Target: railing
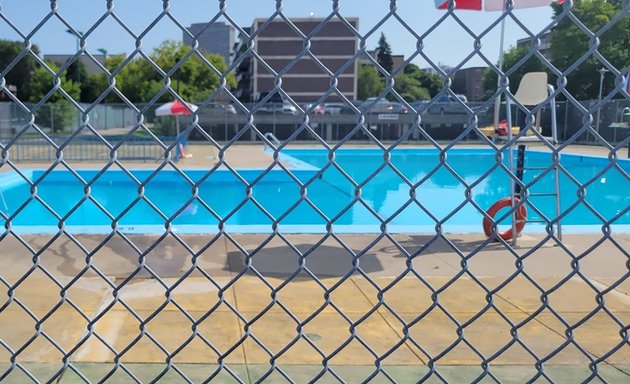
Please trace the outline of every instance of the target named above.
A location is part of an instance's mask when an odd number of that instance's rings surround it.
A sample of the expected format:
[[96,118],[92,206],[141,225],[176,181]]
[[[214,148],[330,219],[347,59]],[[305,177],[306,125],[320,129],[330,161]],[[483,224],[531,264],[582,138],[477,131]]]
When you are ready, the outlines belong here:
[[15,136],[5,137],[0,137],[0,144],[7,145],[11,142],[7,156],[14,161],[21,162],[48,162],[59,158],[75,161],[86,161],[109,160],[115,154],[116,159],[150,162],[160,161],[165,157],[166,148],[175,141],[175,137],[160,137],[161,144],[149,137],[142,137],[132,136],[122,140],[123,136],[106,136],[105,142],[96,137],[78,136],[69,141],[67,135],[49,135],[45,137],[40,136],[26,135],[15,138]]

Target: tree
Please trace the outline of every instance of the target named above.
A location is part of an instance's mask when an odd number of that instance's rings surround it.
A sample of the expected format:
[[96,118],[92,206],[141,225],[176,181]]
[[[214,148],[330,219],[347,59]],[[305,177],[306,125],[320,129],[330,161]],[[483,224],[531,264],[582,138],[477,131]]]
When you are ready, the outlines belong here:
[[90,101],[92,99],[92,95],[96,92],[93,88],[94,84],[90,79],[84,63],[79,59],[77,59],[71,63],[67,69],[66,78],[74,82],[79,85],[80,89],[80,95],[78,101],[83,102]]
[[[35,112],[35,122],[38,126],[43,127],[51,128],[53,132],[61,132],[72,126],[75,121],[77,112],[74,106],[57,90],[50,97],[40,109]],[[27,91],[30,96],[28,100],[33,103],[38,103],[53,88],[55,83],[54,76],[46,69],[42,65],[34,71],[31,81],[29,82]],[[73,99],[78,100],[80,90],[78,84],[67,78],[67,73],[60,75],[61,87]],[[59,68],[55,63],[46,61],[46,65],[53,71],[58,72]]]
[[[515,93],[518,86],[523,75],[528,72],[536,72],[545,71],[546,68],[540,60],[534,56],[532,56],[508,76],[510,89]],[[515,47],[511,47],[504,55],[504,59],[503,72],[506,72],[515,66],[529,51],[529,47],[523,47],[519,48]],[[498,75],[491,69],[487,69],[483,78],[483,86],[487,96],[493,95],[497,88]]]
[[[590,40],[571,20],[565,17],[559,20],[558,24],[552,32],[551,41],[552,62],[559,70],[564,71],[579,59],[589,48]],[[630,18],[624,17],[619,20],[609,29],[601,35],[598,50],[612,65],[619,69],[623,68],[630,63]],[[588,59],[569,73],[566,89],[575,97],[579,99],[594,99],[598,98],[600,75],[597,71],[604,66],[592,55]],[[600,30],[608,24],[621,9],[621,3],[617,1],[593,0],[575,0],[572,13],[594,33]],[[610,90],[614,85],[614,77],[609,75],[605,79],[604,88]],[[554,4],[554,18],[558,17],[562,10],[561,6]]]
[[359,65],[357,84],[358,98],[360,100],[364,100],[370,97],[374,97],[381,93],[385,87],[384,80],[379,74],[376,68],[372,65],[366,64]]
[[[442,86],[442,81],[440,77],[436,75],[432,75],[422,70],[417,66],[413,64],[409,64],[403,71],[398,73],[395,77],[394,90],[398,93],[408,102],[428,99],[438,93]],[[366,64],[359,66],[358,75],[358,99],[362,100],[379,95],[385,87],[384,79],[373,65]],[[393,96],[388,94],[387,98],[393,101]]]
[[[95,101],[109,85],[107,76],[103,73],[89,73],[86,78],[82,77],[80,85],[81,89],[81,101],[84,102],[91,103]],[[104,102],[114,103],[119,101],[112,98],[105,97]]]
[[[179,89],[179,95],[188,102],[199,103],[205,101],[219,85],[219,77],[204,61],[205,59],[220,72],[225,72],[227,68],[224,58],[218,54],[203,55],[204,60],[196,55],[189,56],[171,77],[171,87],[175,90]],[[142,57],[129,61],[115,76],[116,86],[127,99],[135,103],[147,103],[164,88],[165,80],[149,61]],[[171,41],[165,41],[148,57],[165,72],[169,72],[191,49],[179,42]],[[88,79],[85,83],[85,101],[92,102],[104,92],[109,85],[109,78],[103,73],[88,75]],[[125,59],[125,56],[109,56],[104,66],[111,72],[120,66]],[[166,91],[156,100],[161,103],[171,101],[174,97]],[[236,87],[235,74],[229,73],[226,78],[228,87]],[[113,103],[122,101],[111,91],[104,101]]]
[[419,86],[423,88],[428,91],[429,97],[431,98],[438,94],[442,90],[443,86],[443,80],[439,75],[430,73],[421,69],[415,64],[408,64],[403,71],[406,75],[410,76],[418,82]]
[[[179,85],[179,93],[181,97],[191,102],[203,102],[219,85],[219,78],[204,61],[195,55],[193,55],[184,60],[179,69],[171,77],[171,87],[176,90]],[[120,89],[132,102],[149,102],[164,86],[164,79],[151,65],[147,60],[140,58],[129,63],[120,73],[120,79],[116,76],[117,84],[120,83]],[[191,49],[179,42],[171,41],[166,41],[157,48],[150,57],[164,72],[170,71],[186,54]],[[227,68],[224,58],[216,54],[210,54],[203,57],[220,72],[224,72]],[[172,99],[171,94],[165,93],[157,100],[163,103]],[[229,86],[236,86],[234,74],[228,74],[227,81]]]
[[396,92],[400,94],[403,99],[408,102],[419,100],[425,100],[430,98],[429,92],[425,88],[421,87],[419,81],[411,75],[403,73],[398,73],[395,77],[395,84],[394,88]]
[[[28,85],[31,80],[36,68],[36,62],[33,56],[28,52],[23,58],[4,75],[7,84],[17,86],[17,95],[21,100],[25,100],[29,98],[28,91]],[[24,46],[23,42],[4,40],[0,39],[0,71],[4,72],[8,65],[24,50]],[[34,44],[31,49],[35,55],[39,55],[39,48]]]
[[393,68],[392,50],[389,44],[386,40],[384,33],[381,33],[378,43],[378,45],[375,52],[377,61],[388,73],[391,73]]

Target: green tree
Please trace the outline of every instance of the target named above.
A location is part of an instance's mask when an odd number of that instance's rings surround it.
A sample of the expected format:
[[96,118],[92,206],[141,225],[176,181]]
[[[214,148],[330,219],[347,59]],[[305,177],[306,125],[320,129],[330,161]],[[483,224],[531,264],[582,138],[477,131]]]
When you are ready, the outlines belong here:
[[411,75],[400,72],[395,77],[395,84],[394,88],[401,96],[405,101],[410,102],[418,100],[425,100],[430,98],[429,92],[425,88],[421,87],[419,81]]
[[88,74],[85,64],[79,60],[75,60],[67,69],[66,78],[73,81],[80,86],[80,96],[78,101],[83,102],[89,102],[95,100],[94,95],[98,92],[94,88],[96,85],[92,79],[96,76]]
[[[6,73],[4,72],[7,67],[24,49],[24,44],[21,42],[0,39],[0,71],[3,72],[7,85],[15,85],[17,88],[17,96],[22,100],[26,100],[29,98],[28,87],[36,68],[36,62],[33,56],[29,53],[20,59],[21,60]],[[37,56],[39,53],[39,48],[34,44],[31,49]]]
[[[83,80],[82,83],[82,99],[86,102],[94,102],[109,86],[109,77],[103,72],[99,72],[97,73],[88,73],[87,77],[87,81],[85,81],[86,89],[83,88]],[[120,55],[111,55],[106,57],[104,65],[107,70],[111,73],[122,64],[126,57],[123,53]],[[102,102],[114,104],[123,102],[113,91],[108,93]],[[115,76],[116,86],[121,90],[121,84],[126,76],[127,70],[122,70],[124,71]],[[132,79],[127,77],[127,80],[133,81]],[[133,62],[129,65],[134,65]]]
[[439,75],[430,73],[421,69],[415,64],[409,64],[404,68],[403,72],[417,81],[419,86],[424,89],[428,92],[430,98],[434,97],[443,87],[443,80]]
[[[169,72],[180,60],[184,60],[179,68],[171,77],[171,87],[177,91],[179,82],[179,93],[181,97],[190,102],[203,102],[219,86],[220,78],[197,54],[184,59],[190,48],[179,42],[171,41],[165,41],[150,54],[150,59],[165,72]],[[116,85],[130,101],[140,103],[149,102],[164,86],[164,79],[145,58],[138,58],[128,63],[116,76]],[[216,54],[204,55],[204,59],[222,73],[227,70],[227,64],[222,56]],[[236,87],[236,82],[233,72],[226,77],[228,87]],[[165,93],[159,97],[158,102],[164,102],[172,100],[172,95]],[[117,65],[112,62],[107,64],[113,68]],[[108,82],[104,82],[105,88]]]
[[365,64],[359,65],[357,83],[358,99],[361,100],[376,96],[382,92],[385,86],[384,81],[377,70],[373,65]]
[[[516,92],[518,86],[523,75],[528,72],[536,72],[545,71],[546,69],[543,63],[536,57],[532,56],[508,76],[510,88],[512,92]],[[523,47],[519,48],[515,47],[511,47],[504,55],[504,60],[503,71],[506,72],[515,66],[529,51],[529,47]],[[487,69],[483,78],[483,85],[486,95],[489,96],[493,94],[497,88],[498,75],[492,69]]]
[[390,46],[385,37],[384,33],[381,33],[378,43],[378,45],[375,52],[377,61],[388,73],[392,73],[393,66],[392,51]]
[[[103,73],[89,73],[86,78],[82,78],[80,85],[81,87],[81,101],[91,103],[95,101],[109,85],[107,76]],[[103,102],[109,102],[114,103],[119,101],[114,99],[106,97]]]
[[[171,41],[165,41],[148,57],[165,72],[169,72],[178,63],[178,59],[183,61],[179,69],[171,77],[171,88],[177,90],[179,82],[179,93],[182,98],[190,102],[197,103],[205,101],[219,85],[220,80],[216,73],[197,55],[193,55],[184,60],[184,58],[191,49],[179,42]],[[163,89],[165,83],[164,79],[146,58],[140,57],[132,60],[123,67],[115,76],[116,87],[130,101],[136,103],[145,103],[149,101]],[[93,101],[105,91],[109,85],[109,78],[103,73],[89,75],[86,85],[90,91],[85,93],[86,101]],[[225,72],[227,68],[224,58],[216,54],[202,56],[220,72]],[[125,59],[124,55],[108,56],[105,66],[110,72],[115,71]],[[104,102],[118,103],[122,101],[111,91],[106,98]],[[228,88],[236,86],[235,74],[231,73],[226,78]],[[170,102],[173,98],[168,92],[163,94],[158,98],[158,102]]]
[[[71,128],[76,121],[77,112],[73,105],[67,101],[58,89],[47,99],[45,103],[35,114],[35,121],[38,126],[52,129],[53,132],[57,133]],[[40,65],[34,72],[31,80],[28,86],[29,101],[33,103],[37,103],[54,88],[55,82],[54,76],[49,73],[50,72]],[[78,100],[80,92],[78,84],[67,78],[67,73],[60,75],[61,87],[73,99]],[[55,63],[46,61],[46,65],[55,72],[59,72],[59,68]]]
[[[579,59],[589,48],[590,40],[569,18],[561,18],[552,33],[551,40],[552,63],[563,72]],[[601,35],[598,50],[609,62],[617,68],[625,68],[630,62],[630,18],[623,17]],[[598,97],[600,76],[598,70],[604,66],[592,55],[588,59],[568,74],[568,80],[566,88],[573,96],[579,99],[594,99]],[[593,0],[575,0],[572,13],[594,33],[600,30],[608,24],[621,9],[621,3],[617,1]],[[604,89],[612,90],[615,78],[609,75],[605,77]],[[553,4],[555,19],[561,12],[563,7]]]

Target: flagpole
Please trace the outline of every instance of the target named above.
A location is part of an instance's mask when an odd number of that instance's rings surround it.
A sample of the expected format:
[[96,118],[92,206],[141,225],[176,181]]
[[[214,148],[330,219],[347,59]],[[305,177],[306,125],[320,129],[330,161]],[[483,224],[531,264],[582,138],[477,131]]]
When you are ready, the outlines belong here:
[[[504,46],[505,24],[505,18],[503,18],[501,22],[500,46],[498,67],[501,72],[502,71],[504,59]],[[498,127],[501,102],[502,98],[502,94],[499,94],[497,98],[495,98],[494,113],[494,126],[496,130]],[[501,77],[497,74],[497,89],[499,89],[501,81]],[[505,1],[503,7],[503,12],[505,12]],[[511,127],[507,127],[507,129],[511,130]]]

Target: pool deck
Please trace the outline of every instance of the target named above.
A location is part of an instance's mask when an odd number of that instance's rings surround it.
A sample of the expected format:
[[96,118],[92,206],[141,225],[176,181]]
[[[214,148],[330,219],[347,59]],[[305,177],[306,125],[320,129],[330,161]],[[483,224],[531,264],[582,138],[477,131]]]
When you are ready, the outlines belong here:
[[[554,381],[579,382],[591,375],[587,365],[596,359],[600,375],[609,382],[624,383],[630,379],[630,347],[627,328],[630,323],[629,234],[613,233],[610,240],[602,240],[602,234],[565,235],[562,248],[538,235],[522,235],[513,252],[497,242],[484,245],[481,234],[446,234],[447,241],[426,235],[406,234],[379,237],[375,234],[340,234],[336,239],[322,235],[283,235],[296,249],[291,249],[280,236],[257,235],[185,236],[128,235],[116,234],[99,247],[105,235],[23,235],[20,240],[11,234],[0,241],[0,281],[7,296],[0,303],[0,340],[19,353],[16,359],[45,382],[61,368],[64,354],[72,351],[68,361],[91,381],[98,381],[114,370],[112,382],[130,382],[125,372],[114,363],[114,354],[103,342],[124,353],[120,362],[141,381],[151,381],[166,367],[167,353],[174,354],[169,360],[194,382],[204,380],[224,363],[216,382],[255,382],[271,370],[270,359],[296,382],[306,382],[322,371],[323,354],[332,354],[341,346],[346,346],[326,363],[347,382],[361,382],[374,371],[376,357],[390,376],[401,382],[417,382],[433,365],[446,381],[469,382],[481,375],[482,355],[490,359],[491,372],[502,382],[524,382],[536,374],[534,355],[545,360],[545,371]],[[272,163],[260,145],[236,145],[226,151],[225,160],[234,168],[262,168]],[[206,146],[188,146],[193,157],[177,163],[184,168],[206,168],[215,164],[217,153]],[[571,146],[566,152],[605,156],[608,152],[602,148]],[[12,354],[0,347],[0,377],[8,366]],[[28,380],[17,367],[5,379],[9,384]],[[312,274],[294,274],[301,262],[297,251],[305,254],[304,264]],[[83,382],[73,371],[67,370],[61,383]],[[153,168],[158,163],[124,163],[130,168]],[[286,382],[276,370],[265,382]],[[163,380],[183,381],[172,370]],[[34,316],[41,321],[41,334],[28,344],[39,328]],[[19,167],[42,167],[46,164],[20,163]],[[338,382],[327,372],[322,382]],[[94,168],[103,165],[82,163],[77,167]],[[512,343],[514,332],[518,332],[519,342]],[[478,350],[468,347],[460,334]],[[499,356],[490,357],[509,344]],[[389,382],[381,375],[375,382]],[[191,249],[187,249],[177,240],[182,239]],[[93,322],[93,335],[86,331]],[[303,323],[301,339],[298,324]]]
[[[273,163],[272,153],[266,150],[263,144],[245,144],[237,143],[224,149],[223,156],[224,163],[234,168],[267,168]],[[217,164],[221,154],[218,149],[209,144],[201,144],[192,142],[186,148],[186,154],[191,155],[176,162],[177,166],[182,168],[209,169]],[[563,149],[561,153],[574,154],[581,154],[593,156],[608,157],[610,153],[606,148],[599,146],[577,145],[570,145]],[[162,159],[144,161],[130,160],[119,160],[122,165],[130,169],[156,169],[162,165]],[[67,161],[74,168],[93,169],[102,168],[108,163],[103,161]],[[51,168],[52,162],[28,162],[16,162],[20,167],[29,168]],[[455,149],[492,149],[488,145],[478,144],[461,144],[453,147]],[[304,148],[324,148],[310,143],[303,144],[293,144],[286,147],[291,149]],[[345,144],[342,148],[375,148],[374,144],[353,144]],[[401,145],[400,148],[435,148],[427,144],[418,144],[416,145]],[[550,151],[547,147],[540,145],[528,145],[529,149],[539,151]],[[622,159],[626,158],[627,149],[623,149],[618,152],[618,157]],[[2,166],[0,173],[8,170],[8,166]],[[286,164],[287,168],[292,168],[292,164]],[[167,170],[172,166],[166,165]],[[111,165],[115,169],[117,165]]]
[[[193,255],[172,236],[167,236],[153,249],[143,254],[159,236],[127,235],[142,254],[137,253],[121,236],[114,236],[86,262],[86,254],[65,234],[46,246],[53,236],[24,235],[23,240],[38,253],[34,269],[32,253],[13,236],[2,240],[2,277],[11,287],[12,302],[0,312],[0,338],[16,351],[36,333],[36,323],[18,303],[25,305],[42,322],[42,331],[66,351],[74,350],[69,360],[78,367],[85,365],[95,381],[113,368],[114,355],[103,341],[124,354],[120,362],[157,374],[164,366],[167,354],[150,339],[170,353],[185,345],[171,360],[179,366],[216,365],[220,353],[226,366],[247,369],[248,375],[265,373],[272,355],[295,342],[289,351],[277,357],[277,365],[294,371],[302,366],[314,376],[324,357],[297,333],[298,322],[304,322],[303,334],[326,355],[350,341],[329,363],[345,372],[362,366],[366,377],[374,368],[375,357],[362,343],[368,344],[386,369],[399,370],[404,377],[421,377],[432,357],[437,368],[464,367],[473,379],[480,373],[481,357],[458,338],[458,324],[466,324],[463,335],[486,359],[512,341],[511,328],[516,327],[522,345],[514,344],[490,362],[492,367],[512,367],[528,378],[535,374],[532,352],[566,375],[578,371],[587,376],[590,359],[602,359],[599,368],[610,382],[630,378],[630,348],[621,328],[630,324],[630,281],[626,278],[630,235],[613,235],[618,246],[606,240],[593,253],[584,252],[601,237],[596,235],[567,235],[564,240],[573,256],[579,257],[579,274],[573,274],[571,253],[548,242],[531,254],[531,249],[541,238],[532,236],[520,237],[515,256],[500,244],[491,244],[476,252],[483,239],[478,235],[447,235],[458,252],[442,239],[430,244],[431,236],[401,235],[378,239],[373,235],[340,235],[339,240],[328,238],[304,259],[311,274],[292,275],[299,268],[299,256],[276,235],[257,252],[256,247],[267,239],[267,235],[181,236],[197,256],[193,267]],[[59,369],[63,354],[42,336],[20,352],[17,361],[39,365],[45,378]],[[318,235],[285,235],[303,253],[323,239]],[[77,235],[77,239],[89,254],[105,236]],[[346,276],[353,268],[352,258],[340,242],[360,256],[356,273]],[[9,362],[10,354],[0,349],[0,367]],[[599,306],[596,292],[602,292],[606,311]],[[88,319],[95,322],[92,337],[87,333]],[[522,257],[522,271],[517,273],[517,255]],[[440,356],[454,342],[453,350]],[[251,252],[250,268],[245,254]],[[192,334],[193,321],[199,335]],[[583,350],[570,343],[575,340]],[[511,378],[515,371],[504,372]],[[17,372],[13,379],[24,378]],[[53,283],[52,276],[64,289]]]

